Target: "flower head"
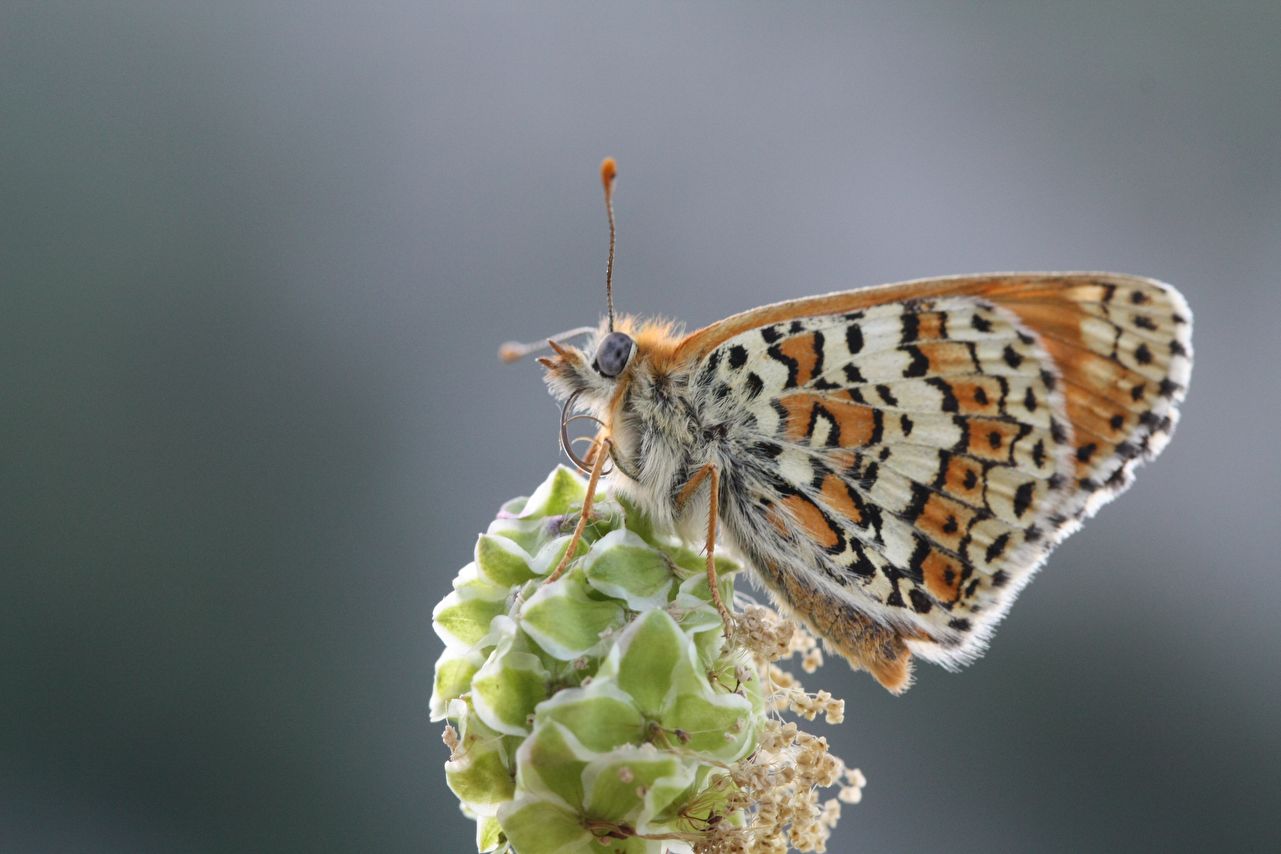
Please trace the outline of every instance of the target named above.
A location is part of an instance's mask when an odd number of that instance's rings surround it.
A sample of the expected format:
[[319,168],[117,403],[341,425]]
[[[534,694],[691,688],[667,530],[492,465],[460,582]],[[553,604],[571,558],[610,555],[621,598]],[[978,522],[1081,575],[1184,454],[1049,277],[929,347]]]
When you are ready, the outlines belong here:
[[[562,466],[529,497],[508,502],[478,541],[474,560],[458,573],[451,592],[434,610],[432,623],[447,647],[437,664],[431,706],[432,720],[446,720],[447,782],[477,826],[478,852],[729,852],[822,851],[844,803],[857,803],[864,779],[828,752],[827,742],[778,717],[781,711],[838,724],[845,706],[825,691],[810,694],[774,662],[799,654],[808,673],[822,661],[813,638],[759,605],[739,613],[729,641],[708,587],[703,557],[674,535],[659,531],[621,499],[598,495],[575,561],[555,582],[544,581],[567,549],[586,489],[578,476]],[[721,599],[731,601],[738,564],[717,554]],[[840,785],[839,799],[819,800],[818,789]]]

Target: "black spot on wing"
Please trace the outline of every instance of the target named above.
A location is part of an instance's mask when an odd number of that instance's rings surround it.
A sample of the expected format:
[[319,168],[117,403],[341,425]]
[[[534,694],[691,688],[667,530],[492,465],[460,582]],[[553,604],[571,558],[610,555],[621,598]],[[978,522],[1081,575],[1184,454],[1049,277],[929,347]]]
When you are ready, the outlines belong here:
[[912,523],[916,523],[924,512],[926,505],[931,494],[931,489],[919,483],[913,482],[911,486],[911,499],[908,505],[904,510],[902,514],[904,518]]
[[811,374],[812,377],[821,377],[825,368],[824,362],[825,356],[825,337],[822,332],[816,330],[813,334],[812,346],[816,357],[815,362]]
[[902,316],[902,327],[901,342],[905,344],[915,342],[919,337],[919,316],[913,311],[907,311]]
[[1034,492],[1034,482],[1029,481],[1022,484],[1016,489],[1013,501],[1013,508],[1016,516],[1021,518],[1030,506]]
[[907,346],[900,349],[904,352],[907,353],[911,360],[908,366],[904,370],[902,375],[906,378],[917,378],[925,376],[929,370],[929,360],[917,346]]
[[930,485],[934,490],[942,490],[946,483],[947,475],[953,455],[949,452],[945,450],[938,450],[938,463],[936,467],[936,473],[934,478]]
[[[918,583],[923,582],[924,578],[923,565],[931,550],[929,542],[925,537],[914,533],[915,546],[906,570],[900,570],[898,574],[903,575]],[[888,567],[886,574],[890,574]]]
[[1116,445],[1114,452],[1117,458],[1123,461],[1128,461],[1140,455],[1140,449],[1133,443],[1128,441],[1124,441]]
[[870,490],[875,484],[879,475],[879,467],[877,463],[873,462],[864,467],[859,474],[860,483],[865,490]]
[[779,345],[775,344],[768,347],[767,354],[776,361],[782,364],[787,368],[788,377],[784,388],[796,388],[799,370],[799,362],[783,353]]
[[864,516],[868,520],[868,525],[874,533],[876,542],[884,544],[882,533],[883,518],[881,508],[877,505],[873,503],[867,503],[861,505]]
[[847,571],[863,579],[870,579],[876,575],[876,567],[867,556],[861,543],[856,539],[850,539],[849,543],[855,559],[845,567]]
[[985,552],[985,561],[990,564],[1004,552],[1009,542],[1009,532],[1004,532],[998,536],[990,543]]
[[861,351],[864,345],[864,340],[861,328],[857,322],[850,322],[846,327],[846,331],[845,335],[847,348],[850,354],[856,354]]
[[701,385],[709,385],[713,379],[721,359],[721,351],[715,349],[704,363],[702,368],[699,373],[697,382]]
[[927,383],[940,391],[943,399],[942,408],[944,412],[957,412],[959,408],[958,401],[950,384],[944,379],[937,377],[932,377],[926,380]]
[[874,409],[872,413],[873,419],[873,429],[868,444],[875,445],[880,444],[883,438],[884,430],[884,424],[883,411],[879,409]]
[[1056,444],[1065,444],[1068,439],[1066,431],[1060,422],[1056,419],[1051,419],[1050,427],[1051,437]]
[[781,455],[783,451],[782,446],[776,443],[768,441],[759,441],[752,445],[747,450],[751,455],[770,460],[775,459]]

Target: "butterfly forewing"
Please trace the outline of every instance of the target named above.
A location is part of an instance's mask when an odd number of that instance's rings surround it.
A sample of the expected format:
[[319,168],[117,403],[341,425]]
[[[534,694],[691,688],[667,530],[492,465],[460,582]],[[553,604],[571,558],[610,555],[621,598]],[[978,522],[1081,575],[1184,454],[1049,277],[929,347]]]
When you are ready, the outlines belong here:
[[1150,280],[1090,274],[974,277],[925,281],[798,301],[743,314],[689,336],[681,347],[700,363],[694,384],[714,416],[735,425],[727,519],[768,585],[841,650],[855,658],[867,620],[894,628],[915,652],[948,665],[971,658],[1049,549],[1091,512],[1127,484],[1133,462],[1157,453],[1172,427],[1190,368],[1190,317],[1176,292]]

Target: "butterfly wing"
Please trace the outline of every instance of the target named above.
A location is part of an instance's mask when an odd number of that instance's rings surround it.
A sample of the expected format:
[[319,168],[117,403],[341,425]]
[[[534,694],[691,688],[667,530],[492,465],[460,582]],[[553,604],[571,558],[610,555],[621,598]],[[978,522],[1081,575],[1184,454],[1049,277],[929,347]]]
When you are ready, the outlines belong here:
[[1190,371],[1190,312],[1176,291],[1151,279],[1094,273],[996,275],[927,280],[785,303],[738,315],[686,337],[677,354],[698,364],[693,387],[713,418],[737,424],[726,466],[726,525],[778,599],[854,662],[897,691],[907,686],[909,651],[950,666],[973,658],[1046,554],[1087,516],[1129,484],[1133,465],[1158,453],[1171,434]]

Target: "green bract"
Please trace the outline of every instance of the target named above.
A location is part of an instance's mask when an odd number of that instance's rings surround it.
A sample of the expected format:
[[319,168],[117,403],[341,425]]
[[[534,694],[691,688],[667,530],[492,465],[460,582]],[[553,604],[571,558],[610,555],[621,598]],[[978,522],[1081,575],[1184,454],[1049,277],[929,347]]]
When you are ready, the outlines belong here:
[[[581,478],[561,466],[528,498],[508,502],[476,544],[475,560],[459,571],[450,594],[434,609],[433,624],[447,649],[436,664],[431,719],[450,721],[447,739],[453,749],[445,774],[465,813],[477,821],[477,850],[541,854],[545,852],[659,852],[676,848],[673,840],[698,832],[733,789],[725,770],[757,749],[767,715],[757,670],[744,651],[726,648],[721,620],[711,601],[703,557],[676,539],[656,534],[639,512],[613,496],[598,494],[575,562],[556,582],[544,583],[566,550],[586,492]],[[730,600],[737,564],[718,558],[721,598]]]

